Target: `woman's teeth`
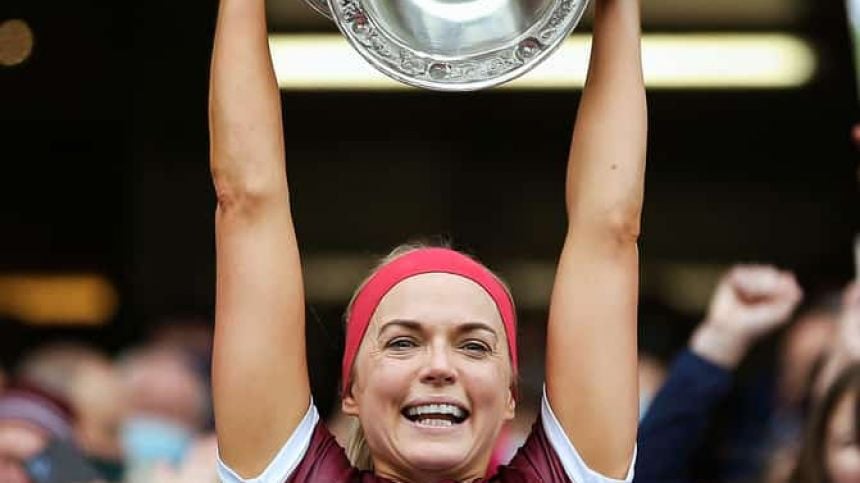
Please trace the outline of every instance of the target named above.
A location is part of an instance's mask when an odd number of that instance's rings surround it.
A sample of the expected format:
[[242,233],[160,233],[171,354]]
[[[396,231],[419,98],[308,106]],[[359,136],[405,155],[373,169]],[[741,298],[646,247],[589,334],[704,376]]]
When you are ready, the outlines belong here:
[[431,426],[438,427],[449,427],[454,424],[452,421],[444,419],[422,419],[416,422],[421,425]]
[[465,412],[457,406],[449,404],[427,404],[429,405],[413,406],[406,411],[407,415],[413,417],[428,414],[432,414],[449,415],[458,418],[465,417]]
[[437,427],[449,427],[455,424],[462,423],[468,416],[468,412],[453,404],[442,404],[430,404],[413,406],[403,411],[403,413],[408,419],[421,425]]

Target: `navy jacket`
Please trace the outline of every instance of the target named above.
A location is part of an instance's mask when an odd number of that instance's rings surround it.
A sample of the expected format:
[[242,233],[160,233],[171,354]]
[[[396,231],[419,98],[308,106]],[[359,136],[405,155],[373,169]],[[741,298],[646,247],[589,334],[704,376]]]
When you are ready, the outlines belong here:
[[727,396],[732,386],[733,374],[686,349],[672,364],[666,382],[656,396],[640,424],[638,440],[638,455],[635,468],[635,483],[686,483],[690,481],[690,466],[694,452],[699,448],[717,405]]

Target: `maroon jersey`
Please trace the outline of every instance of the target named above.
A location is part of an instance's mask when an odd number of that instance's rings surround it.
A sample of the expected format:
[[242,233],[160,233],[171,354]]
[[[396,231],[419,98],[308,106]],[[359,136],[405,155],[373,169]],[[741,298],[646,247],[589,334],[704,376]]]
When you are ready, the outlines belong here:
[[[343,450],[320,420],[315,407],[311,405],[305,417],[265,471],[256,478],[244,479],[238,476],[219,459],[218,472],[222,482],[229,483],[392,483],[386,479],[352,467]],[[508,465],[499,467],[497,473],[483,483],[632,483],[635,456],[626,477],[622,480],[613,479],[599,474],[588,468],[563,430],[544,394],[540,415],[524,445],[519,449]]]
[[[304,457],[287,482],[292,483],[392,483],[368,471],[360,471],[352,467],[344,452],[323,424],[319,422],[316,426],[310,444]],[[565,483],[570,481],[566,475],[564,468],[546,436],[539,419],[534,425],[530,436],[508,465],[500,467],[498,472],[487,482],[510,483]]]

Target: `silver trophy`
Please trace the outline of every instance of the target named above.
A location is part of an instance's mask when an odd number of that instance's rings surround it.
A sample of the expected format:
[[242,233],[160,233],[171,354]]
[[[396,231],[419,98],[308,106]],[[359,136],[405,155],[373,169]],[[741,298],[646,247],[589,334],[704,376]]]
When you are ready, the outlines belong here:
[[311,7],[333,20],[350,44],[373,66],[395,80],[417,87],[442,91],[466,91],[484,89],[505,83],[531,70],[557,49],[581,19],[588,0],[305,0]]

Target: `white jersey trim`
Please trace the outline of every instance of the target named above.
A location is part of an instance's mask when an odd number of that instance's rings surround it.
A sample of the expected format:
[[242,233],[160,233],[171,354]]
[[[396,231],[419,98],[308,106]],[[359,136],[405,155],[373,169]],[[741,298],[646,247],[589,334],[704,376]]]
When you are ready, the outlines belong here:
[[544,431],[553,449],[560,460],[568,477],[572,482],[579,483],[629,483],[633,480],[637,449],[634,446],[634,454],[626,477],[622,480],[610,478],[600,474],[588,467],[568,437],[552,410],[544,387],[541,406],[542,423]]
[[[288,440],[263,472],[255,478],[243,479],[225,464],[219,454],[218,459],[218,476],[223,483],[281,483],[289,478],[304,457],[309,447],[316,426],[319,421],[319,414],[312,401],[307,412]],[[633,480],[636,457],[636,448],[626,477],[622,480],[606,477],[589,468],[567,436],[551,408],[544,389],[541,407],[543,429],[553,449],[560,460],[569,479],[576,483],[629,483]]]
[[317,410],[312,401],[305,415],[290,437],[264,471],[255,478],[243,479],[225,464],[219,454],[217,464],[218,475],[222,483],[282,483],[290,477],[304,457],[309,447],[316,426],[320,418]]

